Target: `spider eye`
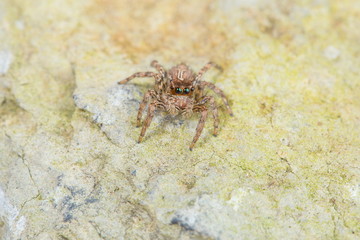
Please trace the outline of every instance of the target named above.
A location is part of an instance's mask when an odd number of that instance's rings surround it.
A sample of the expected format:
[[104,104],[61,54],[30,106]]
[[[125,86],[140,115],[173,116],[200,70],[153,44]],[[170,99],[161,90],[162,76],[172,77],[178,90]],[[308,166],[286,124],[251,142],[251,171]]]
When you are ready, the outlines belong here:
[[189,88],[185,88],[184,91],[185,94],[187,94],[191,91],[190,90]]
[[194,87],[193,88],[192,86],[191,91],[194,91]]
[[180,88],[176,88],[175,91],[177,93],[182,93],[182,89]]

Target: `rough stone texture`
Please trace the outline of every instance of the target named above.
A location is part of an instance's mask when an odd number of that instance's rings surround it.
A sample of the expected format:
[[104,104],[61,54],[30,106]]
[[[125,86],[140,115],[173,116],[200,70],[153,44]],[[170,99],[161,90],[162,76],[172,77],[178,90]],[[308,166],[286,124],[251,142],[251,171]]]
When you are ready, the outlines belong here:
[[[220,0],[216,1],[152,0],[135,1],[61,0],[37,1],[2,0],[0,7],[0,239],[311,239],[360,239],[360,233],[360,18],[360,2],[351,0],[333,1],[320,0],[310,1]],[[203,134],[192,152],[187,149],[195,131],[198,117],[183,119],[158,113],[141,144],[136,143],[140,130],[135,127],[137,108],[145,91],[152,86],[153,80],[139,79],[121,87],[115,83],[137,71],[150,70],[149,63],[156,58],[167,67],[183,61],[198,70],[210,59],[223,66],[224,73],[209,72],[205,78],[225,90],[236,117],[230,118],[222,105],[220,111],[220,132],[217,138],[211,137],[212,119],[208,120]]]

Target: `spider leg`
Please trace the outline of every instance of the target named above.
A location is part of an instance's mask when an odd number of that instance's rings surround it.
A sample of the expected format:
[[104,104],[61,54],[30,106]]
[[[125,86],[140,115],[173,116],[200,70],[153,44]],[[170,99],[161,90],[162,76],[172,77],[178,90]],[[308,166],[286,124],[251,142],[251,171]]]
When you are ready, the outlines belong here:
[[212,113],[214,120],[214,130],[213,135],[216,136],[217,136],[218,133],[219,123],[218,111],[214,97],[210,96],[206,96],[199,102],[202,104],[204,104],[209,101],[210,106],[212,111]]
[[166,72],[164,68],[161,64],[159,64],[157,60],[153,60],[151,63],[151,67],[157,68],[155,69],[163,76],[161,77],[165,77],[165,74]]
[[138,141],[138,143],[141,143],[147,129],[150,125],[151,122],[154,115],[155,110],[156,108],[155,103],[151,103],[148,108],[148,111],[147,116],[143,125]]
[[149,90],[144,96],[144,97],[141,103],[140,104],[137,116],[137,123],[136,127],[140,127],[141,124],[142,114],[147,104],[150,99],[150,98],[154,98],[156,95],[155,91],[153,90]]
[[222,71],[222,68],[218,65],[212,62],[208,62],[199,72],[196,77],[196,81],[200,80],[204,73],[205,74],[210,68],[214,67],[221,71]]
[[118,82],[118,84],[124,84],[135,78],[140,77],[140,78],[149,77],[154,77],[156,79],[158,78],[158,74],[153,72],[138,72],[133,74],[127,78],[123,80]]
[[194,146],[201,134],[205,124],[205,121],[207,117],[207,109],[204,105],[203,108],[199,111],[201,111],[201,116],[196,129],[196,133],[191,144],[190,145],[189,150],[190,148],[191,152]]
[[156,81],[156,87],[157,91],[162,92],[164,92],[166,90],[167,86],[167,82],[165,76],[166,78],[166,72],[164,68],[161,64],[159,64],[157,60],[153,60],[151,63],[151,66],[155,68],[159,73],[160,74],[157,80]]
[[226,106],[228,112],[230,116],[233,116],[233,113],[230,107],[227,99],[225,95],[222,90],[217,87],[212,83],[204,81],[201,81],[200,84],[203,87],[209,87],[211,89],[222,98],[223,101]]

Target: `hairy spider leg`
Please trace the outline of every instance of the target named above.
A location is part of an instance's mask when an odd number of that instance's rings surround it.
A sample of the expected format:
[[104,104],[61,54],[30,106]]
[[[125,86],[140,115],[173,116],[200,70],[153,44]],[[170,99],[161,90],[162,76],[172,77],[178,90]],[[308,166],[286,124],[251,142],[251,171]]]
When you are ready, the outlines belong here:
[[190,145],[189,149],[192,151],[193,148],[198,139],[201,134],[204,127],[207,116],[207,111],[208,111],[206,107],[204,105],[203,108],[201,110],[201,116],[196,129],[196,133],[191,144]]
[[149,104],[148,109],[147,115],[145,120],[143,124],[143,125],[139,138],[138,143],[141,143],[148,127],[149,127],[154,116],[154,113],[156,109],[160,109],[165,110],[165,107],[163,102],[156,100],[153,101],[153,102]]
[[140,127],[141,125],[142,114],[147,104],[150,99],[151,98],[155,98],[156,96],[156,92],[153,90],[149,90],[144,96],[142,102],[140,104],[137,117],[137,123],[136,127]]
[[151,67],[157,68],[155,69],[163,76],[161,77],[165,77],[166,73],[166,72],[163,66],[160,64],[159,63],[157,60],[153,60],[151,63]]
[[212,83],[204,81],[201,81],[200,84],[203,87],[207,87],[214,91],[217,94],[221,97],[223,101],[226,106],[228,112],[230,116],[233,116],[233,113],[230,107],[227,99],[225,95],[222,90],[217,87]]
[[195,144],[199,138],[203,129],[204,129],[205,122],[207,117],[207,113],[208,111],[206,107],[205,106],[201,106],[203,107],[199,109],[201,113],[201,116],[199,120],[198,124],[196,128],[196,132],[192,142],[191,142],[190,146],[189,148],[191,152]]
[[118,82],[118,84],[124,84],[135,78],[153,77],[156,79],[158,78],[158,74],[153,72],[138,72],[133,74],[127,78],[123,80]]
[[199,72],[196,77],[196,81],[199,81],[202,77],[210,68],[214,67],[221,71],[223,70],[220,66],[212,62],[208,62]]
[[155,110],[156,108],[155,103],[150,103],[148,107],[148,111],[147,116],[143,124],[143,125],[138,141],[138,143],[141,143],[144,136],[148,127],[149,127],[154,115]]
[[165,69],[164,68],[161,64],[159,64],[157,60],[153,60],[151,63],[151,67],[157,68],[156,69],[160,74],[158,78],[156,80],[155,88],[159,93],[163,93],[165,92],[167,88],[166,73]]
[[210,96],[204,96],[202,100],[200,102],[201,105],[200,106],[208,102],[209,102],[212,112],[212,113],[214,120],[214,130],[213,135],[216,136],[218,135],[219,122],[218,111],[214,97]]

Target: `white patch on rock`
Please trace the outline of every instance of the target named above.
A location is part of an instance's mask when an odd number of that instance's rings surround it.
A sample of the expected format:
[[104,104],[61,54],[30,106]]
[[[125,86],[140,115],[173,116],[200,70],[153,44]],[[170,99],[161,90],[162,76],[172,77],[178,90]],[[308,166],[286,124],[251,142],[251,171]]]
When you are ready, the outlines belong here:
[[360,203],[360,184],[356,184],[358,185],[355,185],[348,187],[350,194],[351,198],[357,202]]
[[258,5],[260,0],[223,0],[225,1],[221,1],[221,8],[226,11],[230,11],[237,8],[242,7],[250,7]]
[[128,120],[130,116],[133,117],[139,105],[139,101],[135,99],[135,96],[140,94],[139,93],[135,86],[129,85],[128,86],[122,85],[118,85],[107,88],[97,88],[77,89],[73,96],[76,106],[93,114],[92,118],[95,123],[99,124],[102,131],[115,143],[119,144],[124,143],[124,140],[131,140],[128,133],[132,128]]
[[22,216],[18,218],[19,212],[16,207],[12,206],[6,198],[4,193],[0,187],[0,217],[6,220],[9,227],[9,233],[14,239],[18,239],[25,228],[26,224],[26,217]]
[[325,57],[329,60],[336,60],[340,55],[340,51],[336,48],[333,46],[328,46],[324,51],[324,53],[323,53]]
[[194,231],[204,236],[207,236],[216,239],[239,239],[239,234],[240,229],[234,228],[232,222],[241,222],[244,217],[241,213],[234,211],[232,207],[229,206],[220,200],[216,198],[209,195],[203,195],[197,198],[193,206],[186,208],[178,210],[175,215],[171,221],[172,224],[178,224],[187,230]]
[[231,192],[231,198],[226,202],[231,206],[232,206],[235,211],[239,210],[242,205],[242,202],[245,196],[252,194],[255,192],[251,189],[248,189],[240,188]]
[[24,30],[25,26],[23,21],[21,20],[17,20],[15,23],[16,28],[20,30]]
[[1,51],[0,52],[0,75],[3,75],[7,73],[8,69],[9,69],[13,59],[13,57],[12,53],[8,50],[3,50]]

